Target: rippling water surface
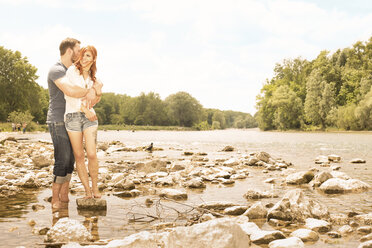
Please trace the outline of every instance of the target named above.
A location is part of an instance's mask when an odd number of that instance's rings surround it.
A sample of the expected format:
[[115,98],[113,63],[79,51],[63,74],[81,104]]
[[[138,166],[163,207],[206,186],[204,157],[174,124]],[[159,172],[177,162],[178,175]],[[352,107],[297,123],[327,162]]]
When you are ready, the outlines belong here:
[[[183,132],[167,131],[99,131],[98,136],[98,141],[109,141],[118,140],[130,147],[143,146],[153,142],[155,147],[161,147],[165,151],[153,152],[152,157],[166,157],[171,160],[182,158],[183,151],[206,152],[210,161],[228,156],[239,156],[252,152],[265,151],[274,157],[283,159],[294,164],[293,168],[298,171],[316,167],[320,169],[326,169],[314,164],[314,159],[320,155],[336,154],[341,156],[340,171],[347,173],[351,177],[367,182],[372,185],[372,133],[368,132],[318,133],[292,132],[262,132],[255,129],[248,130],[194,131]],[[148,196],[143,196],[132,199],[123,199],[110,195],[104,196],[108,203],[108,211],[94,216],[90,213],[78,212],[76,208],[75,199],[82,195],[72,194],[68,210],[52,214],[49,203],[43,200],[51,195],[50,188],[38,191],[26,191],[23,195],[16,198],[2,199],[0,207],[0,247],[15,247],[20,244],[29,247],[42,247],[38,244],[43,243],[43,236],[32,234],[32,229],[27,223],[29,219],[34,219],[39,227],[49,227],[61,217],[67,216],[79,220],[86,225],[96,239],[122,238],[137,231],[151,229],[150,225],[143,223],[130,223],[130,212],[147,211],[145,206],[138,208]],[[263,183],[266,178],[280,176],[278,172],[262,173],[262,169],[256,169],[252,168],[249,177],[244,180],[238,180],[235,185],[230,187],[208,184],[206,189],[202,191],[188,191],[189,199],[183,203],[191,205],[212,200],[226,200],[244,204],[248,203],[242,196],[249,188],[268,189],[273,190],[281,197],[287,190],[296,187],[275,185]],[[356,194],[326,195],[310,189],[306,186],[302,186],[308,196],[322,202],[327,205],[331,213],[346,213],[353,211],[360,213],[367,213],[372,212],[372,191]],[[357,247],[360,236],[352,236],[340,239],[330,239],[322,235],[320,241],[314,244],[307,244],[306,247]],[[144,160],[149,154],[142,152],[127,152],[119,154],[116,159],[136,161]],[[19,135],[32,139],[43,139],[50,140],[49,133]],[[231,145],[236,148],[236,152],[227,154],[219,151],[226,145]],[[348,162],[354,158],[361,158],[367,160],[367,164],[352,164]],[[30,208],[34,204],[40,204],[45,206],[44,210],[34,211]],[[188,208],[175,203],[164,203],[179,208]],[[174,213],[169,212],[168,221],[174,220]],[[279,199],[268,199],[263,201],[275,203]],[[272,229],[269,225],[264,224],[263,229]],[[148,208],[149,213],[154,209]]]

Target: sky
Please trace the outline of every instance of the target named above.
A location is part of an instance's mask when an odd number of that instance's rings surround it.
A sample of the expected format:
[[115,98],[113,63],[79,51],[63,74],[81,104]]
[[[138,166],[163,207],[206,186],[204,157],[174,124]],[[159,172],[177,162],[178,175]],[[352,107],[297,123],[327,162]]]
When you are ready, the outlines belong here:
[[372,1],[368,0],[198,0],[29,0],[0,0],[0,46],[16,51],[20,51],[38,70],[38,84],[47,89],[47,74],[49,69],[59,58],[59,44],[65,37],[72,37],[82,41],[82,46],[93,45],[98,49],[97,66],[98,70],[97,75],[104,84],[103,91],[124,94],[134,97],[143,93],[156,92],[163,100],[170,95],[184,90],[194,97],[206,108],[238,111],[255,114],[256,98],[266,80],[274,76],[273,69],[277,63],[282,63],[284,59],[302,58],[312,61],[323,49],[331,52],[351,46],[358,41],[367,41],[372,35]]

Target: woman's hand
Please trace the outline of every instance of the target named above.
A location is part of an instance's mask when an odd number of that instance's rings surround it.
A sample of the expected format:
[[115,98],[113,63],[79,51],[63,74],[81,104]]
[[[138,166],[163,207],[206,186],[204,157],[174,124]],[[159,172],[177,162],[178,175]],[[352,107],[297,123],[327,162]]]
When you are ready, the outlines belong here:
[[97,120],[97,118],[96,114],[95,114],[92,112],[88,110],[89,111],[85,112],[86,117],[91,121],[93,121]]

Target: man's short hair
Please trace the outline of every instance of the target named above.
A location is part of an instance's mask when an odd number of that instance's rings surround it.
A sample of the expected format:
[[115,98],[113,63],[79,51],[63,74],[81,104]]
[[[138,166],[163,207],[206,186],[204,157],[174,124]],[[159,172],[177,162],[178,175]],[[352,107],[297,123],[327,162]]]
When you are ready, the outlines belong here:
[[68,48],[74,49],[72,48],[74,48],[76,44],[80,44],[81,42],[79,40],[72,38],[68,38],[64,39],[61,43],[59,47],[60,53],[61,56],[65,54]]

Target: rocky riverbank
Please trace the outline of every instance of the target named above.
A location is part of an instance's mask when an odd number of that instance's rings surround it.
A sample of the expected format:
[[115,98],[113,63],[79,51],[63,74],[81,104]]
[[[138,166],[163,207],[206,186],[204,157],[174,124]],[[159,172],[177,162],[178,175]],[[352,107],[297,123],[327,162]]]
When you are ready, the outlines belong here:
[[[128,147],[119,142],[99,143],[98,154],[100,161],[100,188],[104,194],[127,198],[147,196],[143,204],[151,207],[164,205],[168,202],[184,202],[188,197],[188,189],[202,190],[213,185],[229,187],[242,180],[248,180],[253,172],[263,174],[266,184],[282,186],[287,191],[280,196],[274,191],[253,188],[245,189],[242,195],[248,202],[244,205],[229,201],[205,202],[195,206],[188,205],[174,210],[174,214],[180,215],[177,222],[163,222],[161,216],[148,214],[147,221],[157,220],[152,232],[145,231],[128,236],[121,240],[99,241],[108,247],[246,247],[252,246],[275,247],[306,247],[318,242],[329,242],[350,236],[357,236],[361,247],[371,247],[372,233],[372,213],[335,213],[328,210],[327,206],[305,194],[304,190],[318,191],[327,194],[356,194],[371,190],[371,186],[340,171],[337,162],[342,158],[334,154],[316,161],[320,164],[307,171],[298,171],[294,165],[281,159],[274,158],[264,151],[244,154],[230,146],[222,147],[218,157],[211,159],[205,152],[182,151],[182,156],[175,158],[154,156],[150,153],[138,161],[120,159],[122,154],[129,153],[144,152],[145,147]],[[46,188],[51,186],[53,163],[53,147],[50,142],[21,140],[4,136],[0,142],[0,179],[1,185],[0,197],[15,197],[27,188]],[[76,220],[62,218],[48,231],[39,232],[42,228],[34,231],[45,236],[45,242],[68,243],[65,247],[80,247],[78,243],[91,242],[92,238],[84,226]],[[73,176],[71,192],[82,192],[83,188],[76,176]],[[145,216],[134,213],[132,221],[139,221]],[[101,208],[98,204],[90,204],[91,211],[95,211],[94,207]],[[260,227],[254,222],[257,220],[264,224]],[[154,147],[153,153],[163,149]],[[192,208],[189,214],[184,208]]]

